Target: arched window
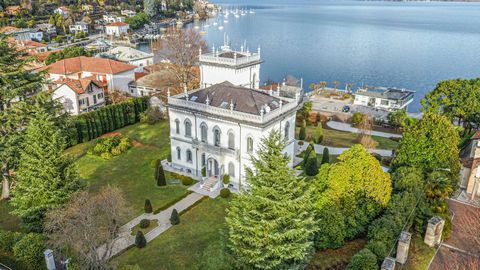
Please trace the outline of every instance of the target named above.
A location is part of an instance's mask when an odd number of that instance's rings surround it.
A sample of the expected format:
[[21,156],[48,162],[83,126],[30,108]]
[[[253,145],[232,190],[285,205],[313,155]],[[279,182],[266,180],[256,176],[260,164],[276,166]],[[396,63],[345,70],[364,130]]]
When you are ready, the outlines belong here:
[[235,176],[235,164],[234,166],[233,162],[230,162],[228,165],[228,173],[230,177],[234,178]]
[[185,122],[185,136],[189,137],[193,136],[190,134],[192,134],[191,129],[191,123],[189,119],[186,119]]
[[177,118],[175,121],[175,126],[176,134],[180,134],[180,122]]
[[234,131],[230,131],[228,135],[228,148],[231,149],[235,149],[235,136],[233,132]]
[[181,151],[180,147],[178,147],[176,148],[177,154],[177,159],[180,160],[181,160]]
[[191,150],[187,150],[186,152],[186,156],[187,162],[192,162],[192,154]]
[[287,122],[285,123],[284,132],[285,140],[287,140],[288,142],[289,138],[289,134],[290,126],[289,122]]
[[214,145],[216,146],[220,146],[220,137],[221,133],[219,128],[217,127],[215,128],[214,129]]
[[206,156],[204,152],[201,156],[201,163],[202,167],[206,166]]
[[207,124],[203,123],[201,125],[201,141],[203,142],[207,142],[208,130]]
[[253,138],[249,137],[247,139],[247,152],[249,152],[249,153],[253,152]]

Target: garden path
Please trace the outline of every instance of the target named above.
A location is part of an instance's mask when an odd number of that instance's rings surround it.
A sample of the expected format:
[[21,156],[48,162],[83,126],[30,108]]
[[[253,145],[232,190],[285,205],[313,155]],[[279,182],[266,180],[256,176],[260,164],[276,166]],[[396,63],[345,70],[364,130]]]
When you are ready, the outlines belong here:
[[[326,146],[319,144],[315,144],[314,146],[316,154],[323,154],[323,150],[324,148],[328,148],[330,156],[331,155],[339,155],[346,151],[350,149],[351,148],[346,148],[336,147]],[[392,150],[378,149],[371,149],[370,152],[378,154],[384,157],[391,157],[392,155]],[[298,155],[308,147],[308,143],[304,143],[303,145],[298,145],[298,141],[297,144],[297,151],[295,155]],[[300,160],[296,160],[297,162]]]
[[[340,122],[334,121],[328,121],[326,124],[329,128],[337,130],[349,132],[354,133],[360,133],[360,130],[357,128],[351,127],[351,125],[347,123]],[[403,136],[400,134],[391,133],[376,131],[372,130],[370,135],[388,138],[400,138]]]

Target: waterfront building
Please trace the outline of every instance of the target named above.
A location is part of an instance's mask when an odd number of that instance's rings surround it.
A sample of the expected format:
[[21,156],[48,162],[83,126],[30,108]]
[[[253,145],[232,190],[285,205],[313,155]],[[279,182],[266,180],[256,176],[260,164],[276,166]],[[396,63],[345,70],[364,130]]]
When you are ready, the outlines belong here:
[[258,89],[260,80],[260,64],[262,63],[260,51],[260,47],[256,52],[251,52],[243,45],[239,51],[232,50],[228,44],[228,37],[221,48],[217,48],[213,47],[212,52],[207,53],[203,53],[200,51],[199,59],[200,65],[201,87],[205,88],[222,82],[227,81],[235,85],[251,88]]
[[268,94],[260,90],[235,85],[229,82],[224,82],[169,97],[168,101],[170,125],[171,157],[171,163],[172,167],[185,173],[199,177],[204,166],[206,171],[206,179],[202,181],[202,185],[215,188],[220,186],[223,175],[228,174],[234,187],[238,189],[248,188],[245,178],[245,169],[251,167],[250,155],[255,155],[262,138],[266,137],[274,129],[280,131],[287,142],[284,152],[289,156],[292,166],[294,154],[294,143],[295,117],[297,108],[301,102],[300,92],[294,99],[277,96],[272,92]]
[[392,88],[378,87],[371,89],[359,89],[354,95],[354,100],[353,104],[358,105],[366,106],[384,110],[391,111],[402,109],[407,110],[408,105],[413,101],[414,94],[415,92],[411,90]]
[[135,80],[135,70],[136,66],[113,60],[93,57],[80,56],[61,60],[50,65],[40,69],[47,72],[47,78],[51,83],[48,87],[50,91],[54,90],[55,82],[62,78],[66,78],[75,80],[94,76],[95,80],[99,81],[105,84],[108,91],[112,90],[127,93],[129,92],[129,83]]
[[61,78],[54,83],[58,86],[53,91],[52,98],[59,101],[64,106],[64,111],[72,115],[77,115],[82,113],[91,111],[104,106],[105,104],[105,92],[106,84],[97,80],[94,75],[90,77],[77,79]]
[[129,29],[129,24],[122,22],[113,22],[115,23],[108,24],[106,27],[106,34],[110,36],[120,37],[127,34]]

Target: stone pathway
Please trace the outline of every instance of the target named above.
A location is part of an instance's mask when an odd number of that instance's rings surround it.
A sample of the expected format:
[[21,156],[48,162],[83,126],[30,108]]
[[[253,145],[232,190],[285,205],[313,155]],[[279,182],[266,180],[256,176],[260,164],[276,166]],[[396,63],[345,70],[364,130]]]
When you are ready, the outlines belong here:
[[[115,241],[115,246],[112,251],[111,258],[134,244],[135,240],[135,236],[131,234],[132,228],[139,224],[142,219],[157,220],[159,225],[145,235],[147,242],[149,242],[171,227],[170,221],[169,219],[174,208],[180,213],[198,201],[204,196],[201,194],[196,193],[192,193],[172,206],[164,210],[157,214],[149,213],[151,214],[143,214],[135,218],[121,227],[119,235]],[[104,253],[105,246],[103,245],[96,250],[100,254]]]
[[[336,147],[326,146],[318,144],[313,145],[317,154],[323,154],[323,150],[324,148],[328,148],[330,156],[331,155],[339,155],[346,151],[350,149],[351,148],[346,148]],[[378,149],[374,149],[370,151],[377,154],[378,154],[384,157],[391,157],[392,155],[392,150]],[[295,155],[297,155],[303,151],[307,148],[309,144],[306,142],[302,145],[298,145],[298,142],[296,142],[296,150],[297,148]],[[294,163],[300,161],[298,157],[295,156],[294,161]]]
[[[347,123],[340,122],[334,121],[328,121],[326,124],[329,128],[337,130],[349,132],[354,133],[360,133],[360,130],[357,128],[351,127],[351,125]],[[388,138],[394,137],[395,138],[401,138],[402,136],[403,135],[392,133],[383,132],[375,131],[371,131],[371,135],[376,136]]]

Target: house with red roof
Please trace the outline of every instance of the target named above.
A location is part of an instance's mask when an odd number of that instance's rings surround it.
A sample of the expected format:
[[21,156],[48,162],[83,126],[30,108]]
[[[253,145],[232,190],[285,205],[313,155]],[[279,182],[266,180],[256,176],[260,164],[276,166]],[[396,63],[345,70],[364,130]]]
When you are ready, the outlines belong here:
[[9,16],[15,16],[21,11],[21,7],[17,5],[15,6],[9,6],[5,7],[5,14]]
[[105,104],[105,89],[106,85],[104,83],[97,80],[96,80],[94,76],[87,78],[82,78],[77,80],[66,78],[61,78],[54,83],[58,86],[53,91],[53,99],[58,100],[63,105],[65,112],[66,112],[72,115],[76,115],[94,110],[104,106]]
[[472,137],[469,145],[461,151],[461,158],[462,163],[461,174],[461,180],[460,187],[465,190],[467,194],[470,198],[472,200],[480,199],[480,131],[477,131]]
[[[72,58],[63,59],[41,69],[41,71],[45,70],[47,73],[47,79],[54,83],[60,79],[70,79],[75,80],[92,77],[96,80],[105,84],[108,91],[114,90],[135,95],[129,91],[129,83],[135,81],[135,72],[136,66],[109,59],[90,57],[81,56]],[[48,90],[52,91],[53,89],[52,85],[50,85]]]
[[70,9],[66,6],[61,6],[54,10],[55,15],[56,14],[59,14],[63,16],[63,17],[67,17],[70,13]]
[[106,34],[110,36],[114,36],[119,37],[128,33],[129,28],[129,24],[122,22],[113,22],[115,23],[111,23],[106,26]]
[[22,50],[27,52],[28,54],[33,55],[40,53],[43,53],[48,51],[48,46],[45,44],[38,42],[30,40],[24,40],[22,41],[16,41],[16,45],[19,50]]

